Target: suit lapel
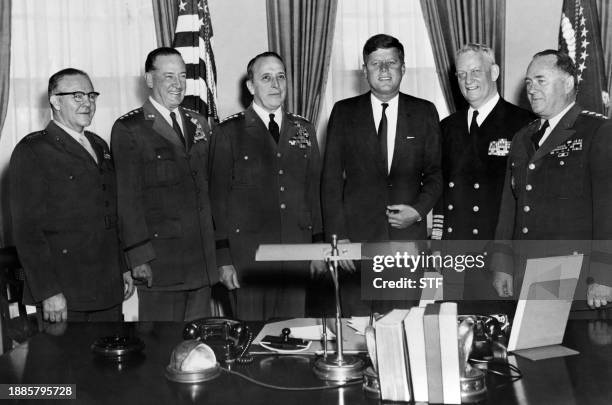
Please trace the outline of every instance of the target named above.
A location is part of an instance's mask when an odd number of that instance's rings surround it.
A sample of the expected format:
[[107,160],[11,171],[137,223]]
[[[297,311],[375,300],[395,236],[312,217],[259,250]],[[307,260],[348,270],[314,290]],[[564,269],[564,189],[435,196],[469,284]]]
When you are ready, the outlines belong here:
[[[249,136],[255,138],[256,143],[261,142],[267,143],[271,150],[276,150],[277,145],[269,131],[266,125],[255,111],[251,104],[245,112],[246,130]],[[282,123],[282,127],[280,131],[279,144],[283,138],[283,129],[286,125],[286,114]]]
[[545,156],[549,153],[556,147],[564,142],[575,134],[575,130],[572,128],[582,108],[576,104],[561,118],[561,119],[540,147],[534,154],[532,158],[533,161],[537,160]]
[[145,119],[152,121],[152,129],[175,146],[176,147],[184,151],[185,149],[182,143],[179,139],[173,128],[168,123],[159,112],[152,104],[148,99],[143,106],[143,110],[145,115]]
[[47,125],[46,129],[49,134],[55,138],[55,139],[67,153],[76,157],[82,160],[86,160],[95,165],[97,165],[93,158],[85,148],[76,140],[69,134],[67,133],[61,128],[53,121],[52,121]]
[[181,108],[178,109],[181,113],[182,120],[187,151],[190,151],[194,144],[194,137],[196,129],[196,125],[192,122],[192,118],[188,112]]
[[96,139],[91,132],[85,131],[85,135],[93,149],[95,154],[96,154],[97,164],[99,166],[101,166],[104,161],[104,151],[102,145],[99,144]]
[[373,114],[371,99],[371,93],[369,92],[360,97],[354,118],[354,126],[356,129],[354,136],[356,137],[355,142],[363,143],[365,146],[365,151],[375,163],[378,170],[386,177],[387,175],[387,169],[384,164],[380,150],[376,125]]

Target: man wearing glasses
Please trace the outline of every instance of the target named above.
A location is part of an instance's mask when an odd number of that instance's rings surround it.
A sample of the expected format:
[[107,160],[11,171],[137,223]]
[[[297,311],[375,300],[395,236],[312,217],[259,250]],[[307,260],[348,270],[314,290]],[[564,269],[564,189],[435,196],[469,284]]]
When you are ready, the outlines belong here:
[[84,130],[90,123],[95,113],[97,95],[86,72],[69,68],[58,72],[49,79],[48,96],[53,118],[44,130],[27,135],[16,147],[12,155],[9,169],[10,189],[10,202],[16,247],[25,273],[26,287],[24,297],[25,303],[41,305],[44,319],[51,322],[74,321],[112,321],[121,319],[121,301],[133,293],[132,279],[123,262],[117,234],[116,193],[114,170],[108,146],[99,136]]

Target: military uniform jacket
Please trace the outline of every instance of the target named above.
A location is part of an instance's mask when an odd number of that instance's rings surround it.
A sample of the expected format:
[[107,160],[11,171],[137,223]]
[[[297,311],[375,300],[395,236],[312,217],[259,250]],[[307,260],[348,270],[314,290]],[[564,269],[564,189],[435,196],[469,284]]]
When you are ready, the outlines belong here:
[[118,119],[112,128],[111,145],[117,171],[118,201],[121,234],[128,266],[132,268],[138,265],[149,262],[153,271],[153,289],[186,290],[212,284],[218,280],[215,261],[214,235],[208,189],[208,177],[207,173],[210,133],[205,117],[180,107],[185,137],[193,139],[193,145],[187,150],[172,128],[148,100],[143,106]]
[[51,121],[45,130],[27,135],[16,147],[12,155],[9,169],[10,191],[10,202],[16,247],[26,275],[25,303],[38,303],[58,293],[64,293],[69,310],[87,311],[105,309],[121,303],[123,298],[122,273],[127,270],[123,262],[117,234],[116,193],[114,170],[108,147],[102,139],[93,133],[85,131],[86,136],[95,152],[99,163],[71,136]]
[[[322,239],[322,225],[319,193],[321,164],[315,130],[306,119],[287,112],[283,117],[278,146],[262,121],[251,105],[247,110],[228,118],[213,130],[214,148],[211,185],[219,265],[234,264],[241,278],[253,275],[263,277],[262,268],[270,274],[272,269],[279,270],[279,264],[255,263],[255,251],[260,243],[309,243]],[[308,276],[306,271],[300,277]]]
[[443,193],[434,210],[432,239],[461,240],[490,240],[494,238],[503,188],[508,154],[514,134],[528,123],[533,118],[529,112],[513,105],[500,98],[493,109],[482,123],[477,132],[476,139],[470,135],[467,118],[468,110],[461,110],[444,119],[441,123],[442,133],[442,167],[444,183]]
[[[540,257],[578,252],[586,253],[581,279],[588,277],[601,284],[612,285],[612,263],[609,242],[612,238],[612,123],[598,114],[581,111],[581,107],[575,104],[560,121],[536,152],[530,137],[539,129],[540,120],[536,120],[516,134],[510,153],[496,234],[496,238],[499,242],[514,240],[552,240],[561,242],[544,244],[522,244],[514,242],[518,254],[524,257]],[[497,268],[496,270],[512,273],[525,267],[519,266],[515,268]]]
[[[442,190],[442,176],[440,164],[440,131],[438,115],[434,105],[430,102],[400,93],[399,98],[396,136],[390,173],[388,174],[379,146],[377,132],[371,105],[370,93],[337,102],[332,111],[328,126],[322,181],[322,203],[325,231],[328,238],[334,233],[341,239],[348,238],[353,242],[370,241],[427,239],[426,216],[438,199]],[[418,211],[423,220],[403,229],[397,229],[389,226],[386,214],[386,207],[393,204],[409,204]]]

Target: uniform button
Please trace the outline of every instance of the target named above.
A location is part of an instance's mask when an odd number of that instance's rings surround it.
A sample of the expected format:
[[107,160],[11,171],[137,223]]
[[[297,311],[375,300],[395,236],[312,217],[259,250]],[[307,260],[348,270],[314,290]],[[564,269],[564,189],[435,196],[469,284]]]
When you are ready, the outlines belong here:
[[286,207],[287,206],[283,203],[281,203],[280,206],[281,209],[285,209]]
[[276,155],[279,159],[282,155],[280,152],[276,154]]
[[454,181],[453,183],[452,181],[448,183],[449,188],[453,188],[454,186]]
[[281,192],[285,191],[285,190],[284,186],[280,186],[280,190]]
[[307,228],[308,230],[312,230],[314,228],[310,225],[308,225]]
[[280,169],[278,172],[279,175],[283,175],[284,173],[283,169]]
[[515,163],[513,162],[511,162],[511,167],[515,167]]
[[388,188],[392,188],[393,186],[393,184],[389,182],[388,185],[387,183]]
[[156,238],[159,236],[158,233],[154,233],[153,237],[154,236]]
[[68,252],[68,250],[67,249],[63,249],[62,252],[62,254],[67,254]]
[[72,176],[71,174],[69,177],[70,180],[73,180],[74,178],[73,174]]
[[565,163],[562,159],[559,163],[560,166],[563,166]]
[[522,228],[522,232],[523,234],[527,234],[528,233],[528,229],[529,228],[526,227]]
[[477,235],[479,231],[478,232],[478,228],[477,230],[476,228],[472,230],[472,233],[475,235]]
[[533,189],[532,185],[528,184],[527,186],[526,184],[526,189],[527,191],[531,191]]
[[161,155],[157,155],[157,157],[156,155],[157,159],[161,159]]
[[240,229],[238,228],[236,228],[235,231],[235,233],[240,233]]
[[523,210],[524,212],[528,212],[530,211],[530,207],[528,206],[524,206]]
[[453,232],[453,228],[452,227],[448,227],[447,230],[448,233],[452,233]]
[[245,155],[244,158],[244,160],[248,160],[249,159],[248,155]]
[[534,163],[530,163],[528,166],[528,167],[530,170],[534,170],[535,169],[535,165]]
[[448,205],[448,210],[453,210],[454,206],[451,204]]
[[473,209],[474,212],[478,212],[479,210],[479,206],[474,206]]
[[474,183],[474,189],[479,189],[480,187],[479,183]]

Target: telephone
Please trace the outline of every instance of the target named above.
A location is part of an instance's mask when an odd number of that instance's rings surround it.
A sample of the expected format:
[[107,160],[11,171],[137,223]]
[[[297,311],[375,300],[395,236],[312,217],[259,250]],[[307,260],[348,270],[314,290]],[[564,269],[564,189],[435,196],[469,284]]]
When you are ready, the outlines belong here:
[[198,319],[191,322],[186,325],[183,331],[183,337],[185,340],[190,339],[196,339],[210,346],[218,360],[227,363],[232,363],[235,361],[242,363],[247,363],[252,361],[252,357],[247,355],[248,351],[253,340],[253,334],[247,325],[242,322],[232,319],[216,317]]

